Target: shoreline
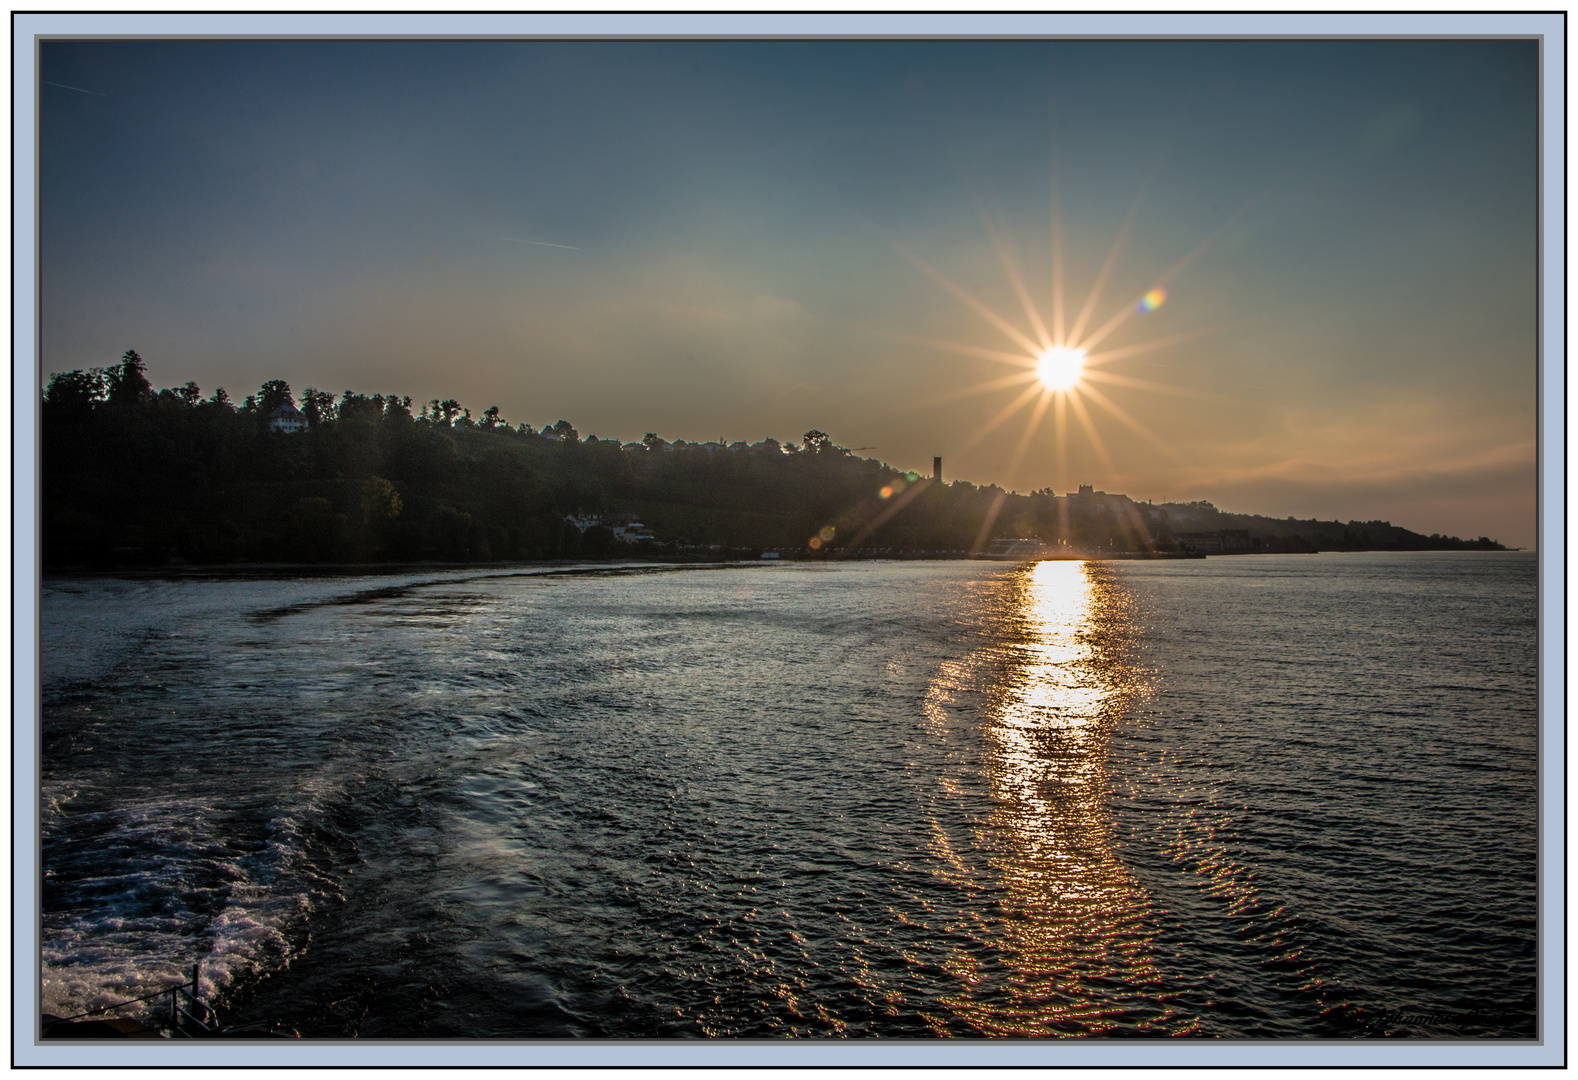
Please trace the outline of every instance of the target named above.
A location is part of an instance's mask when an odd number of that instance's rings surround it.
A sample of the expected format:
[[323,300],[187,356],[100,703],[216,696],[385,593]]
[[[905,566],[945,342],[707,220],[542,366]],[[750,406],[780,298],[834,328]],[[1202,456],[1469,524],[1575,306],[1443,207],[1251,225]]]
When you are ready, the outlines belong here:
[[1270,552],[1210,553],[1120,552],[1045,555],[1027,558],[1008,558],[947,553],[819,555],[784,554],[774,558],[755,556],[636,558],[593,560],[582,559],[472,562],[126,564],[111,567],[79,564],[40,567],[40,579],[55,577],[119,577],[186,578],[246,576],[376,576],[409,572],[541,570],[554,573],[570,570],[611,570],[691,566],[764,566],[791,563],[904,562],[975,562],[1017,564],[1037,562],[1175,561],[1286,556],[1391,554],[1396,555],[1443,554],[1476,555],[1535,554],[1534,549],[1506,548],[1496,551],[1445,548],[1416,550],[1374,549],[1284,553]]

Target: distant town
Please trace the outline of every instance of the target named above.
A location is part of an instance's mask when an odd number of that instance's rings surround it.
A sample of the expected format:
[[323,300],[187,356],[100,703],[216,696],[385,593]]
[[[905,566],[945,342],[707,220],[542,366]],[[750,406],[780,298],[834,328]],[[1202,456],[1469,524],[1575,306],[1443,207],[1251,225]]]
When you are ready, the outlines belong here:
[[1049,489],[1022,494],[945,478],[940,457],[926,475],[857,456],[818,429],[791,440],[672,442],[652,431],[636,442],[585,435],[564,419],[539,427],[506,421],[495,406],[475,417],[455,400],[431,400],[413,409],[410,397],[306,389],[298,398],[282,380],[271,380],[236,406],[222,388],[205,397],[195,383],[154,391],[140,355],[130,351],[113,367],[54,374],[43,397],[43,550],[45,565],[90,567],[302,563],[485,562],[552,559],[1173,558],[1327,551],[1504,550],[1495,540],[1417,534],[1387,521],[1294,520],[1224,512],[1208,502],[1144,503],[1087,485],[1061,495]]

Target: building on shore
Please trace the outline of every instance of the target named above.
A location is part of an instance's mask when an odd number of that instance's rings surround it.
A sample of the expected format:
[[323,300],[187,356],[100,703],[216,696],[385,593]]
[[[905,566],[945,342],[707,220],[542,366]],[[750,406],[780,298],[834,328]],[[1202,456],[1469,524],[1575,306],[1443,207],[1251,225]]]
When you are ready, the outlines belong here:
[[269,415],[268,426],[271,430],[289,434],[294,434],[306,430],[308,426],[307,418],[293,405],[285,403],[274,409]]

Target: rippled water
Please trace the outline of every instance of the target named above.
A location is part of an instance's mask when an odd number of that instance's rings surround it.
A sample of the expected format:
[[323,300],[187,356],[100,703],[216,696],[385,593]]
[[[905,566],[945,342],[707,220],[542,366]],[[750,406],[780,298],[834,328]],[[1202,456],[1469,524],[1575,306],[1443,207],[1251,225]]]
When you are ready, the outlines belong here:
[[841,564],[233,579],[50,578],[44,586],[43,991],[46,1011],[64,1015],[169,985],[200,957],[207,986],[234,1018],[275,1020],[311,1036],[1325,1036],[1534,1036],[1536,907],[1535,561],[1530,554],[1226,557],[1196,562]]

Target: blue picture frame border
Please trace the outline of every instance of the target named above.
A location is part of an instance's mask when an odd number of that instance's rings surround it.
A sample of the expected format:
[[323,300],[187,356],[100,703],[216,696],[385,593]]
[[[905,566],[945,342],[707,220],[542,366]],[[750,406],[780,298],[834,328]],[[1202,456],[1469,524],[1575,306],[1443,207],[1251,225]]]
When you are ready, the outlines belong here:
[[[359,13],[140,14],[13,13],[12,719],[13,1067],[687,1067],[1556,1067],[1566,1065],[1565,833],[1566,283],[1565,13],[1358,13],[794,14],[507,14]],[[39,785],[39,399],[37,240],[37,41],[79,35],[91,37],[727,37],[1100,37],[1104,38],[1517,36],[1541,38],[1541,224],[1538,524],[1540,575],[1540,1038],[1534,1042],[1170,1041],[1154,1043],[1087,1041],[544,1041],[287,1042],[224,1044],[129,1040],[99,1045],[38,1043]]]

